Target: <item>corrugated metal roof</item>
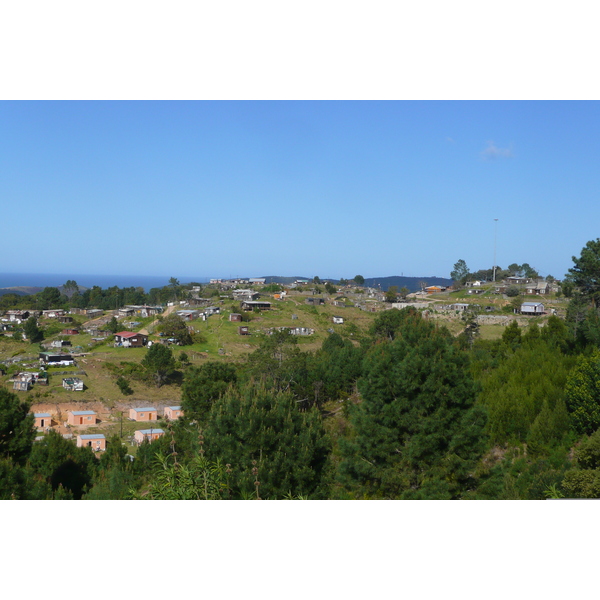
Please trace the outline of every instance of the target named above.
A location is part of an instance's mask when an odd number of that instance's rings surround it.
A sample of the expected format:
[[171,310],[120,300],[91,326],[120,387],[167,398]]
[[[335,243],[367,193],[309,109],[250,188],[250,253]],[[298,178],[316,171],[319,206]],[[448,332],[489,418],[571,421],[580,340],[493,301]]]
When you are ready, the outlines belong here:
[[87,434],[83,435],[79,435],[78,437],[83,440],[84,439],[105,439],[105,438],[104,434]]
[[144,335],[146,334],[142,334],[133,332],[128,332],[125,331],[117,333],[115,335],[125,338],[129,338],[134,337],[140,335]]
[[146,429],[144,430],[137,430],[141,433],[145,435],[147,435],[159,433],[163,433],[165,432],[161,429]]
[[543,304],[540,302],[524,302],[523,301],[522,306],[539,306]]
[[76,416],[83,415],[94,415],[96,414],[95,411],[70,411],[72,415],[78,415]]
[[181,408],[181,406],[168,406],[170,407],[165,407],[173,410],[180,410]]
[[51,414],[47,413],[34,413],[34,417],[36,418],[51,417]]
[[136,408],[132,409],[139,412],[140,411],[148,412],[151,411],[156,411],[156,408],[152,407],[144,407],[142,408]]

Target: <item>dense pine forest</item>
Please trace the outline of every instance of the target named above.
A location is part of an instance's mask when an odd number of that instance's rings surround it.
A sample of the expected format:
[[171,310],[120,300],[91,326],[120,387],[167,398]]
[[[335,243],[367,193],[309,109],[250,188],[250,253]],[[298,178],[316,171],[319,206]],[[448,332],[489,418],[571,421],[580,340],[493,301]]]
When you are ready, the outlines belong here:
[[[468,326],[457,336],[413,307],[379,312],[368,332],[351,340],[332,332],[318,350],[302,351],[296,337],[283,330],[265,337],[257,349],[238,362],[207,361],[200,365],[179,364],[181,404],[186,418],[164,424],[166,435],[151,443],[143,442],[134,460],[117,438],[108,440],[107,450],[98,459],[89,448],[80,448],[53,431],[34,444],[33,415],[15,393],[0,389],[0,499],[527,499],[600,497],[600,239],[588,243],[567,276],[572,289],[566,320],[552,315],[542,328],[534,322],[523,331],[514,321],[497,340],[480,340]],[[174,369],[164,373],[167,382]]]

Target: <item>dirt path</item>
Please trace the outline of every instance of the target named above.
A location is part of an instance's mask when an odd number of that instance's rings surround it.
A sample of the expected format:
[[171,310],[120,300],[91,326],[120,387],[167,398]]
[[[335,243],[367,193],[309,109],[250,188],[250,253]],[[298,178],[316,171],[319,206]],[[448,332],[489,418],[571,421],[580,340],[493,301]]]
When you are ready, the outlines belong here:
[[[166,307],[168,308],[160,315],[164,317],[167,316],[176,310],[178,307],[177,305],[173,305],[173,306]],[[146,328],[142,328],[138,333],[145,335],[149,335],[148,329]],[[155,326],[159,322],[157,318],[148,326],[151,328]]]

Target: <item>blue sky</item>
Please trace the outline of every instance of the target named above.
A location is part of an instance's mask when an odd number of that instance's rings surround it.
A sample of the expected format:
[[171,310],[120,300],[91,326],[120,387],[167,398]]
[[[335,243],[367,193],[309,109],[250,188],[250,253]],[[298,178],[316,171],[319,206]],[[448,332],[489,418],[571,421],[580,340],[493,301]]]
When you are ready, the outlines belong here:
[[0,102],[0,193],[5,216],[1,245],[4,272],[170,275],[191,277],[285,275],[336,277],[404,275],[448,277],[456,260],[464,259],[472,270],[492,267],[494,252],[494,221],[497,217],[497,264],[528,262],[544,275],[563,276],[587,241],[599,237],[600,109],[598,102],[534,101],[5,101]]

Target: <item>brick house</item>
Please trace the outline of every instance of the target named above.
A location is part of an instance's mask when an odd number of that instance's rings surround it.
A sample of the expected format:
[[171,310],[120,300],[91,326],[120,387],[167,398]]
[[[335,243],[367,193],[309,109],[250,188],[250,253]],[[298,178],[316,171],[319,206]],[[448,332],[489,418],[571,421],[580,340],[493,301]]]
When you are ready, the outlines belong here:
[[93,411],[69,411],[68,414],[67,423],[70,425],[96,425],[96,413]]
[[78,435],[76,443],[77,447],[91,447],[93,451],[97,452],[106,450],[106,437],[102,434],[86,434],[82,435]]
[[44,431],[46,428],[51,426],[52,422],[52,418],[50,413],[34,413],[34,425],[37,431]]
[[180,406],[168,406],[164,408],[164,418],[168,420],[175,420],[182,416],[183,416],[183,412]]
[[137,430],[134,435],[134,443],[139,444],[143,443],[144,440],[151,442],[155,440],[164,435],[164,431],[161,429],[148,429],[144,430]]
[[142,347],[147,345],[148,340],[148,336],[143,334],[123,331],[115,334],[115,345],[119,345],[125,347]]
[[142,408],[131,408],[129,411],[129,419],[135,421],[158,421],[157,409],[152,407],[144,407]]

